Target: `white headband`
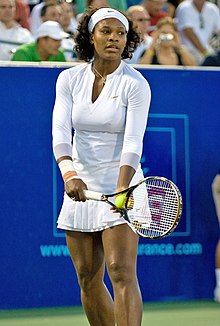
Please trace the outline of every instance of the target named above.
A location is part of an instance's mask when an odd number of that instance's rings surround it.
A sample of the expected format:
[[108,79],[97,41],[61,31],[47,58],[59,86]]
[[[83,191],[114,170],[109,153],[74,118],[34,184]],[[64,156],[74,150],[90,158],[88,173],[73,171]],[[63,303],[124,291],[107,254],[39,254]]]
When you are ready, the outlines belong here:
[[88,29],[90,33],[92,32],[95,26],[99,21],[109,18],[115,18],[119,20],[125,27],[125,29],[128,33],[129,27],[129,23],[126,17],[118,11],[112,8],[100,8],[102,9],[98,9],[90,18],[88,25]]

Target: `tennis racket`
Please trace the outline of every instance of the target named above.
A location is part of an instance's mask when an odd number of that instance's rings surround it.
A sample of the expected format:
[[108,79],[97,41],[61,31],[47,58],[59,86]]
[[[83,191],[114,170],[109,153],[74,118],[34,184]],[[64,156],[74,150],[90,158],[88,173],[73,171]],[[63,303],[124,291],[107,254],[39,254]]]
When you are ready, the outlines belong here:
[[[177,186],[171,181],[163,177],[153,176],[145,178],[136,184],[120,192],[107,195],[105,194],[88,190],[85,190],[85,195],[87,199],[106,202],[120,212],[129,225],[135,233],[142,237],[152,239],[162,238],[170,234],[177,226],[181,216],[182,210],[182,196]],[[125,194],[125,198],[123,208],[116,208],[115,199],[120,194]]]

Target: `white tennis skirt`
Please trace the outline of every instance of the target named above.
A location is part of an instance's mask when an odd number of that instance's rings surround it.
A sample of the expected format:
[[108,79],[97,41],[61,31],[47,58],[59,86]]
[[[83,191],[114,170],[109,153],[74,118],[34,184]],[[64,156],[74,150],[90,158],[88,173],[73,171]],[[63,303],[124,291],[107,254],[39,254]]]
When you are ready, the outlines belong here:
[[[88,200],[85,202],[74,202],[65,192],[63,200],[63,204],[57,221],[57,227],[64,230],[87,232],[94,232],[103,230],[107,228],[126,223],[125,219],[122,218],[119,213],[113,213],[110,205],[104,202],[100,202],[92,200]],[[138,169],[135,174],[132,180],[131,184],[134,184],[143,179],[143,173],[141,169]],[[97,189],[97,184],[92,187],[90,179],[86,180],[86,178],[82,178],[88,186],[89,190],[93,190],[100,191],[100,189]],[[116,184],[116,178],[109,179]],[[92,180],[97,180],[93,174]],[[109,176],[109,170],[108,173]]]

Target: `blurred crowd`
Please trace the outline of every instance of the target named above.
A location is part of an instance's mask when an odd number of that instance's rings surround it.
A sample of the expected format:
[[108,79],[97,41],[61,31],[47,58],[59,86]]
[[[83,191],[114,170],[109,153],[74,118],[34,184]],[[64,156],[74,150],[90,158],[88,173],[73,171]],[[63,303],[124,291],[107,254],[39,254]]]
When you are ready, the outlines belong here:
[[220,0],[146,0],[140,1],[132,0],[19,0],[0,0],[0,61],[30,61],[34,62],[47,61],[56,61],[60,62],[71,61],[79,61],[74,51],[74,36],[77,32],[77,26],[82,15],[88,7],[100,8],[108,6],[119,10],[126,14],[140,33],[142,41],[134,53],[132,58],[126,61],[131,64],[143,64],[197,66],[220,66]]

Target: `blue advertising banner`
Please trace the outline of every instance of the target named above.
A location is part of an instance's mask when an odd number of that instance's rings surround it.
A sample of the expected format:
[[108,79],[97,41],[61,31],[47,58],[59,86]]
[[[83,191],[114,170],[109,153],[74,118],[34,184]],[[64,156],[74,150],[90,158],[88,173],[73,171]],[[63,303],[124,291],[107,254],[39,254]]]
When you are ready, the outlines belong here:
[[[0,123],[1,155],[1,168],[0,199],[1,203],[0,290],[0,309],[34,307],[80,305],[80,295],[76,275],[66,246],[64,233],[56,228],[56,220],[62,203],[63,185],[52,151],[51,126],[52,110],[55,97],[55,85],[58,74],[68,67],[11,67],[0,67],[1,116]],[[144,301],[186,300],[193,299],[212,298],[215,284],[214,265],[215,246],[219,236],[219,230],[211,190],[211,183],[219,168],[220,161],[219,142],[219,115],[220,93],[218,89],[220,82],[220,70],[194,69],[170,69],[142,68],[136,67],[150,83],[152,91],[152,103],[145,137],[142,164],[145,175],[161,175],[173,180],[179,187],[183,196],[183,214],[179,225],[169,237],[159,240],[140,239],[138,254],[138,276]],[[111,287],[107,275],[106,282]]]

